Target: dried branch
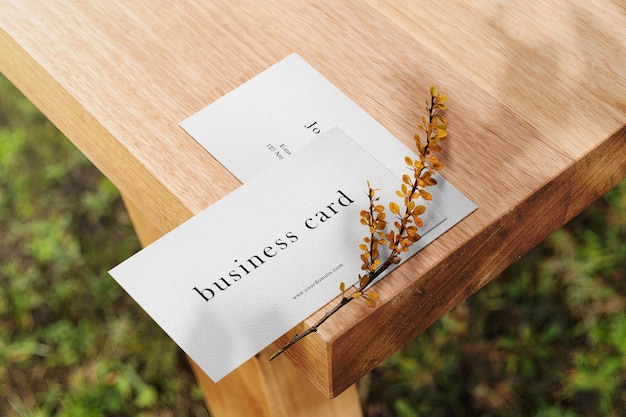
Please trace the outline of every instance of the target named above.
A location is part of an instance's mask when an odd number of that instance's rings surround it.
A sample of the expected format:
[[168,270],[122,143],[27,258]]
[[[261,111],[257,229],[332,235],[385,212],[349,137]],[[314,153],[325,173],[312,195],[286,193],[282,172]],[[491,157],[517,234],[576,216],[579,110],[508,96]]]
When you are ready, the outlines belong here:
[[[385,233],[388,223],[386,219],[385,207],[379,203],[379,197],[375,195],[378,189],[372,188],[368,180],[369,209],[360,211],[360,222],[369,229],[368,233],[363,239],[364,243],[360,244],[363,275],[359,274],[359,286],[347,297],[344,281],[340,285],[342,297],[338,304],[330,310],[318,321],[301,334],[297,334],[284,346],[270,357],[271,361],[308,335],[317,331],[319,326],[354,299],[363,298],[368,306],[375,307],[379,295],[373,291],[366,292],[369,286],[385,271],[392,265],[400,263],[402,253],[407,252],[411,245],[421,238],[417,230],[424,225],[421,216],[425,211],[425,206],[417,204],[418,199],[431,200],[433,196],[424,189],[437,183],[432,176],[444,166],[432,153],[441,151],[440,142],[447,138],[447,120],[441,113],[446,107],[446,96],[439,94],[435,87],[430,87],[430,100],[426,101],[427,116],[423,116],[418,128],[426,138],[423,144],[420,134],[415,134],[414,138],[419,157],[415,160],[408,156],[405,157],[405,163],[412,172],[412,176],[408,174],[403,175],[401,187],[396,193],[402,200],[403,209],[395,202],[389,202],[389,210],[396,218],[390,231]],[[385,262],[380,260],[379,245],[386,245],[391,251]]]

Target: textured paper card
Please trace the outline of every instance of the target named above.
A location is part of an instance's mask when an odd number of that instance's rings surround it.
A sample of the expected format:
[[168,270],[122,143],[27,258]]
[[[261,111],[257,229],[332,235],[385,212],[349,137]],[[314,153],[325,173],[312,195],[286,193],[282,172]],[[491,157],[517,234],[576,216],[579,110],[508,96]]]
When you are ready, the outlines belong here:
[[[357,247],[367,232],[359,221],[359,212],[368,206],[366,180],[383,189],[380,193],[382,201],[392,201],[400,182],[398,178],[338,129],[333,129],[307,144],[281,163],[267,169],[230,194],[113,269],[109,272],[122,286],[199,366],[216,382],[338,295],[339,282],[354,283],[360,270],[360,251]],[[423,239],[413,246],[410,255],[426,245],[433,230],[447,219],[433,207],[428,207],[424,217]]]
[[[407,173],[403,157],[416,155],[298,56],[293,54],[180,124],[185,130],[245,184],[235,191],[112,270],[111,274],[204,371],[216,382],[338,295],[339,282],[355,283],[361,267],[359,246],[365,230],[359,222],[359,212],[368,206],[366,180],[381,189],[381,201],[393,201],[402,175]],[[431,242],[475,209],[475,205],[441,176],[437,176],[438,185],[429,189],[434,199],[428,203],[420,240],[403,257],[403,261]]]

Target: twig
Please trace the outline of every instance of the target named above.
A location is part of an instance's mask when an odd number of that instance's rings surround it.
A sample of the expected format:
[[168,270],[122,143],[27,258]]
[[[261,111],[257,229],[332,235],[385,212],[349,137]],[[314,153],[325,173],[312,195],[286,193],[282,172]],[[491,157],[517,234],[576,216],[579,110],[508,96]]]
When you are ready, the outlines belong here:
[[[288,343],[270,357],[270,361],[274,359],[295,344],[308,335],[317,331],[319,326],[323,324],[325,321],[350,302],[358,298],[353,296],[354,294],[361,293],[367,289],[367,284],[364,288],[360,286],[352,295],[347,297],[344,295],[338,304],[334,308],[330,310],[319,320],[313,325],[300,334],[295,335]],[[381,274],[390,267],[393,263],[390,258],[376,270],[368,275],[368,285],[372,282]]]
[[[435,88],[431,87],[430,91],[431,99],[425,103],[429,118],[422,117],[422,123],[417,127],[427,136],[423,146],[419,134],[414,135],[415,144],[419,154],[419,159],[415,160],[407,156],[404,162],[413,170],[413,178],[407,174],[403,175],[401,188],[395,193],[403,199],[404,211],[401,215],[400,206],[394,202],[389,203],[389,210],[397,216],[398,221],[394,222],[397,233],[393,230],[385,234],[387,224],[384,206],[377,204],[380,198],[375,195],[376,190],[368,183],[369,210],[361,210],[361,223],[369,228],[369,235],[362,239],[365,243],[358,246],[363,252],[361,256],[363,270],[368,272],[364,275],[359,275],[359,287],[349,296],[345,296],[345,283],[341,283],[342,298],[336,306],[330,310],[317,322],[302,333],[296,335],[284,346],[270,357],[270,361],[310,334],[316,332],[323,323],[354,299],[363,297],[369,306],[374,307],[379,294],[372,291],[365,293],[374,280],[392,265],[400,263],[400,255],[408,250],[410,246],[422,237],[416,231],[424,224],[420,217],[427,209],[422,205],[417,205],[416,200],[421,197],[426,200],[432,200],[431,194],[425,191],[426,187],[436,185],[436,180],[432,178],[435,172],[443,169],[443,164],[430,152],[439,152],[441,149],[438,143],[447,137],[447,119],[440,114],[440,110],[446,110],[446,96],[440,95]],[[388,246],[391,252],[387,259],[381,264],[378,249],[379,244]]]

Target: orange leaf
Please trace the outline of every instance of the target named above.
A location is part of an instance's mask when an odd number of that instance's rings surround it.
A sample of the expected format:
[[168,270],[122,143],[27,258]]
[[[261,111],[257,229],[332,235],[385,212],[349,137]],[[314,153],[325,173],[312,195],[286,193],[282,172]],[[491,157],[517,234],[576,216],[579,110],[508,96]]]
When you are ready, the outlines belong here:
[[359,276],[359,284],[362,288],[363,287],[367,285],[369,280],[368,275],[363,275],[365,276]]

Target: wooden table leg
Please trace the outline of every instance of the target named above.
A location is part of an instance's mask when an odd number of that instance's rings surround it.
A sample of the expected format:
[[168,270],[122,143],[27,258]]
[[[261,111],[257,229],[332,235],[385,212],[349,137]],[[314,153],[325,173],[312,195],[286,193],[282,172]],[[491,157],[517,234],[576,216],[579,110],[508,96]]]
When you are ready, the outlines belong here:
[[[328,399],[308,381],[305,375],[296,368],[286,356],[269,363],[269,355],[277,349],[271,346],[222,379],[219,383],[215,383],[189,358],[195,376],[204,394],[206,403],[212,416],[221,417],[363,417],[356,386],[351,387],[335,399]],[[144,247],[160,237],[162,233],[155,227],[127,197],[123,196],[123,200],[140,241]]]

